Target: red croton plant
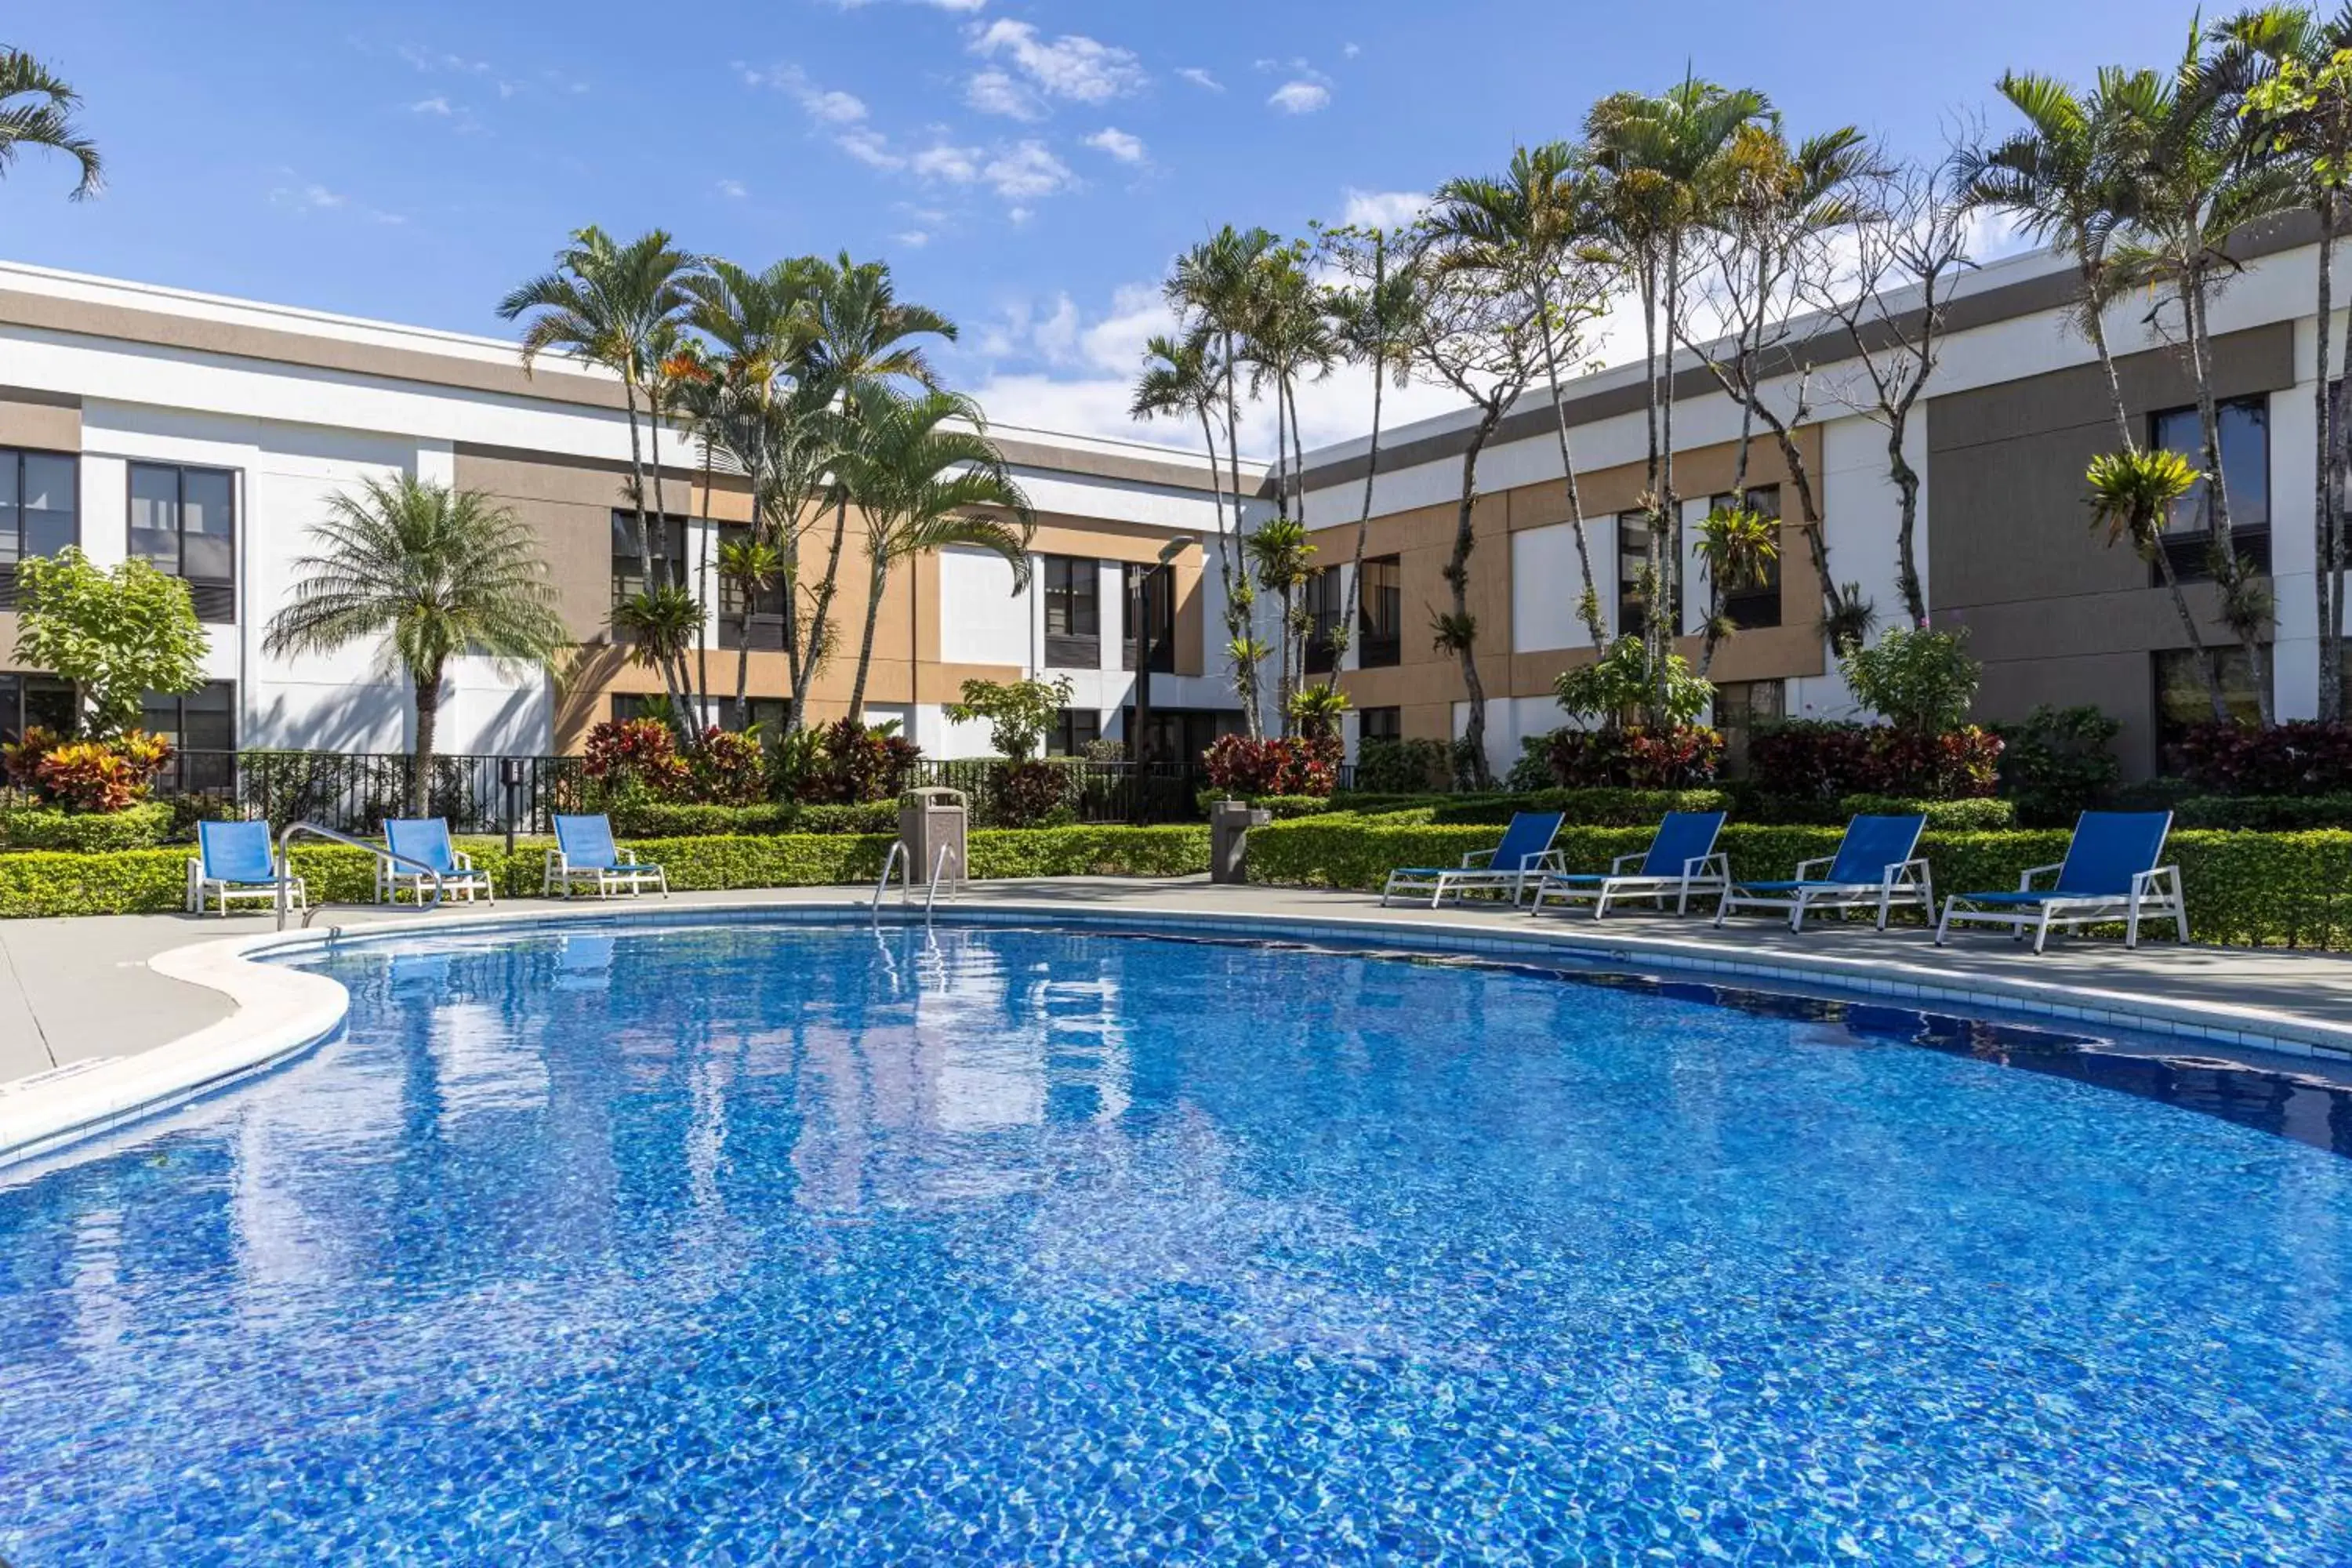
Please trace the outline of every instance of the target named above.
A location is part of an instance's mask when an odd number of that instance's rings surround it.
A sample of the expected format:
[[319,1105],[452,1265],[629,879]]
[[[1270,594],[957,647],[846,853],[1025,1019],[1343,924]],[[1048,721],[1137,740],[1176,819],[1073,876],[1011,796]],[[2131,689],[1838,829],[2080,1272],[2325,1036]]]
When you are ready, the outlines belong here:
[[1345,747],[1337,736],[1279,737],[1255,741],[1237,734],[1220,738],[1202,754],[1212,785],[1230,797],[1250,797],[1270,795],[1328,797],[1335,787]]
[[30,726],[18,742],[0,747],[0,761],[11,784],[27,791],[44,804],[76,813],[106,814],[122,811],[147,799],[153,780],[173,755],[170,743],[162,737],[134,729],[110,740],[65,740],[41,726]]

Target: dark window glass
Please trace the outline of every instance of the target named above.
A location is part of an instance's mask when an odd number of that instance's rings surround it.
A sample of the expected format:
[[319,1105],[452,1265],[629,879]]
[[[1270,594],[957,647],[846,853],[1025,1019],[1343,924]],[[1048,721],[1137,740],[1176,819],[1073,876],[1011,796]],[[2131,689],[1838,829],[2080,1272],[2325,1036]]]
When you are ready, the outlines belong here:
[[[612,514],[612,567],[613,602],[616,606],[647,589],[638,542],[637,517],[634,511],[615,510]],[[667,518],[648,514],[646,521],[650,533],[656,587],[688,584],[686,546],[687,519],[674,517]]]
[[[726,650],[746,647],[755,649],[780,650],[785,647],[785,591],[779,575],[746,593],[744,584],[736,577],[719,573],[719,646]],[[717,543],[719,549],[749,540],[751,529],[744,525],[721,525]],[[719,557],[715,550],[713,568],[715,573]]]
[[730,698],[726,706],[730,710],[728,728],[740,731],[756,725],[763,742],[772,743],[781,739],[791,710],[789,699],[751,697],[747,699],[743,710],[737,710]]
[[1745,773],[1749,742],[1757,729],[1785,718],[1785,685],[1779,679],[1742,682],[1727,682],[1717,685],[1714,705],[1714,723],[1724,738],[1726,771],[1736,774]]
[[1615,632],[1619,637],[1640,637],[1646,626],[1646,604],[1643,588],[1650,537],[1647,512],[1634,510],[1619,513],[1617,520],[1618,611]]
[[[1154,707],[1139,737],[1140,760],[1155,763],[1199,764],[1202,753],[1219,736],[1242,732],[1244,721],[1239,710],[1164,709]],[[1138,734],[1134,708],[1124,710],[1124,721],[1129,734]]]
[[[2158,650],[2152,657],[2157,700],[2158,762],[2164,772],[2177,771],[2177,748],[2189,729],[2213,721],[2210,700],[2194,651],[2188,649]],[[2208,651],[2218,656],[2222,695],[2233,718],[2248,726],[2259,722],[2259,704],[2251,663],[2242,647]]]
[[1151,669],[1156,673],[1172,673],[1174,661],[1175,609],[1173,572],[1165,567],[1149,563],[1128,563],[1123,569],[1125,629],[1122,668],[1137,669],[1136,627],[1148,627],[1152,647]]
[[131,553],[188,583],[198,618],[214,623],[233,622],[236,611],[236,538],[234,475],[223,470],[134,462],[130,467],[129,547]]
[[1344,615],[1344,571],[1339,567],[1329,567],[1317,571],[1307,581],[1304,596],[1304,609],[1308,620],[1306,648],[1306,670],[1312,675],[1330,672],[1338,658],[1331,639]]
[[0,675],[0,743],[18,741],[27,726],[43,728],[61,736],[71,733],[76,728],[74,693],[69,684],[48,675],[9,673]]
[[0,609],[15,604],[15,567],[25,558],[51,556],[78,542],[78,459],[66,456],[0,447]]
[[613,722],[623,722],[653,716],[658,705],[667,700],[659,694],[612,693],[610,700],[610,713]]
[[1059,710],[1055,723],[1045,734],[1045,751],[1049,756],[1083,757],[1087,745],[1100,736],[1100,713],[1092,710],[1064,709]]
[[1097,668],[1100,661],[1099,631],[1099,568],[1097,560],[1046,555],[1043,560],[1045,632],[1045,664],[1059,668]]
[[1394,667],[1400,663],[1402,617],[1401,557],[1391,555],[1366,559],[1359,598],[1359,668]]
[[1402,739],[1401,707],[1363,708],[1360,713],[1360,741],[1391,741]]
[[[1723,612],[1736,628],[1755,630],[1781,625],[1780,594],[1781,575],[1780,560],[1777,554],[1765,566],[1761,582],[1747,579],[1725,585],[1721,596]],[[1761,516],[1776,520],[1780,517],[1780,497],[1779,485],[1751,487],[1745,492],[1744,508]],[[1734,498],[1727,493],[1711,498],[1711,510],[1727,510],[1734,504]]]
[[[2258,571],[2269,571],[2268,419],[2266,397],[2255,397],[2221,403],[2217,411],[2222,465],[2230,503],[2233,549],[2252,559]],[[2211,577],[2204,506],[2206,486],[2201,479],[2189,494],[2175,503],[2164,530],[2165,547],[2178,575],[2186,579]],[[2203,465],[2202,426],[2196,407],[2163,410],[2149,416],[2151,445],[2179,453],[2201,468]]]
[[175,755],[157,783],[168,793],[203,792],[227,788],[234,781],[236,722],[236,684],[229,682],[210,682],[194,692],[183,695],[147,693],[142,702],[142,727],[170,741]]

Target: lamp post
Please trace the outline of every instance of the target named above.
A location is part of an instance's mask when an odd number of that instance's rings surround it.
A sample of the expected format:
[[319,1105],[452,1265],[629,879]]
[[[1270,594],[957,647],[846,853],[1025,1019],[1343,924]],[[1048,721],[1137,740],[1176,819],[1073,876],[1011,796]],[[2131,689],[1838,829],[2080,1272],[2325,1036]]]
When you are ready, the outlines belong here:
[[1177,557],[1198,542],[1190,536],[1180,536],[1164,543],[1156,563],[1139,575],[1136,591],[1128,610],[1136,631],[1137,660],[1134,714],[1127,739],[1129,758],[1137,767],[1139,778],[1144,762],[1144,737],[1150,723],[1151,668],[1156,652],[1157,617],[1151,614],[1154,586],[1165,581],[1172,605],[1172,563]]

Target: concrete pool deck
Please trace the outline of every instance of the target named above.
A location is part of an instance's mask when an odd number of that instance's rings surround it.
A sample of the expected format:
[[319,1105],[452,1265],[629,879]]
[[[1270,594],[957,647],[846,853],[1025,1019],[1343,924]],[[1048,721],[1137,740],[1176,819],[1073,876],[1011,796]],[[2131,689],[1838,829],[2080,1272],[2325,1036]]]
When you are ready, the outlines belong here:
[[[977,883],[941,912],[955,920],[1163,921],[1193,926],[1520,958],[1564,952],[1633,968],[1773,985],[1832,987],[1945,1011],[2024,1012],[2063,1022],[2180,1037],[2184,1049],[2280,1052],[2352,1068],[2352,955],[2146,943],[2134,952],[2113,940],[2056,940],[2042,957],[1996,933],[1968,933],[1939,951],[1924,930],[1822,922],[1796,936],[1777,920],[1742,918],[1719,931],[1705,919],[1616,912],[1608,920],[1475,908],[1381,907],[1372,895],[1270,887],[1213,887],[1202,878],[1164,880],[1099,878]],[[161,1100],[166,1076],[183,1097],[304,1047],[341,1017],[341,988],[301,972],[246,963],[247,951],[278,945],[272,916],[149,915],[0,921],[0,1157]],[[604,903],[526,899],[432,911],[341,905],[320,910],[306,940],[432,924],[436,931],[570,920],[740,918],[765,910],[864,913],[870,889],[827,887],[707,893]]]

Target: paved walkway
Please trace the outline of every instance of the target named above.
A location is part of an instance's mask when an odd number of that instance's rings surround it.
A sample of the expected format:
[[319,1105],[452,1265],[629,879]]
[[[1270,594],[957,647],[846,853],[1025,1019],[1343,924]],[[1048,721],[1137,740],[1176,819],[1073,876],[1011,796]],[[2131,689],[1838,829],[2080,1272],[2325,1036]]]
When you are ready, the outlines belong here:
[[[1499,910],[1381,907],[1369,895],[1286,889],[1211,887],[1204,879],[1078,879],[975,884],[965,901],[975,905],[1365,921],[1406,931],[1545,936],[1623,962],[1738,960],[1832,968],[1822,976],[1865,985],[1877,976],[1966,990],[2026,985],[2046,997],[2059,991],[2095,1019],[2160,1000],[2176,1007],[2249,1010],[2317,1046],[2352,1048],[2352,955],[2150,944],[2130,952],[2114,940],[2058,941],[2040,958],[1999,934],[1970,934],[1938,951],[1924,931],[1814,926],[1800,938],[1778,921],[1748,918],[1718,932],[1704,920],[1641,915],[1530,917]],[[229,1016],[233,1005],[222,993],[154,973],[146,962],[163,951],[213,938],[273,929],[272,917],[154,915],[0,921],[0,1085],[79,1062],[138,1054]],[[854,888],[815,888],[751,892],[677,894],[667,906],[862,904],[867,895]],[[313,925],[355,927],[415,920],[415,911],[337,906],[320,910]],[[559,911],[564,906],[524,899],[496,909]]]

